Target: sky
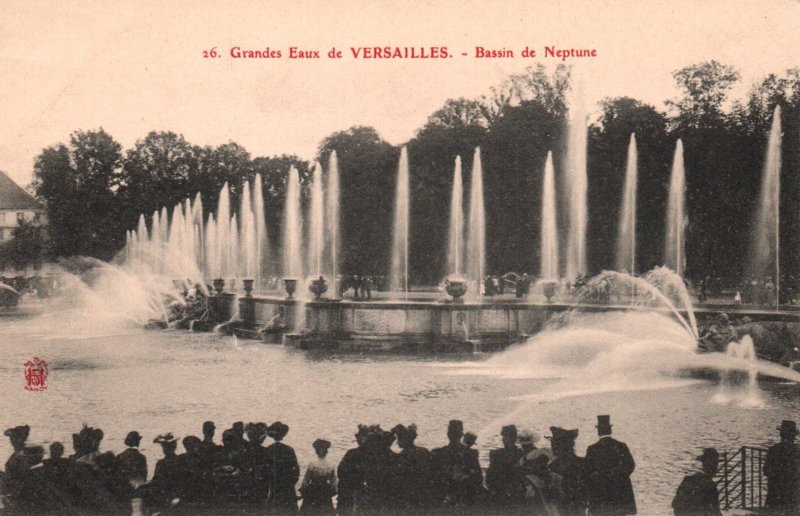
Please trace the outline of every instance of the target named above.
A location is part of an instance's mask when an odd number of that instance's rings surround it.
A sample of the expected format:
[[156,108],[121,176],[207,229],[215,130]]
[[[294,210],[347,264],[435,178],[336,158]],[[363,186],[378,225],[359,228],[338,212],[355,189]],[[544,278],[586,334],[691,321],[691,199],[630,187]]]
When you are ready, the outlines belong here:
[[[0,168],[23,186],[31,181],[34,158],[45,147],[67,141],[72,131],[104,128],[127,149],[152,130],[177,132],[196,145],[217,145],[235,140],[256,157],[287,153],[311,160],[322,138],[355,125],[371,125],[391,144],[405,143],[448,98],[479,98],[512,74],[540,61],[552,68],[559,60],[541,57],[545,46],[597,49],[597,58],[567,59],[583,81],[588,103],[610,96],[630,96],[663,108],[663,101],[676,95],[671,71],[711,59],[735,66],[743,75],[739,95],[762,76],[800,66],[800,0],[659,1],[428,0],[408,1],[166,1],[4,1],[0,20],[0,72],[3,96],[0,106]],[[347,49],[360,46],[447,47],[455,57],[437,60],[356,60]],[[231,47],[282,50],[282,59],[236,60],[228,55]],[[477,59],[476,47],[514,50],[513,59]],[[286,57],[290,46],[321,51],[321,59],[291,60]],[[332,46],[344,51],[342,60],[325,58]],[[519,53],[527,46],[537,50],[537,58],[522,58]],[[203,51],[215,47],[222,58],[203,58]]]

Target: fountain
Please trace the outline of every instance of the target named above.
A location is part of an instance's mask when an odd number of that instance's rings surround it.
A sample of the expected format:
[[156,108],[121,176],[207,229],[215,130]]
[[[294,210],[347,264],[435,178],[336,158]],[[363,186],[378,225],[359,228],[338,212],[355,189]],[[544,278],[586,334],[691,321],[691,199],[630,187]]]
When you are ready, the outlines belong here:
[[763,170],[760,197],[756,213],[755,224],[751,232],[751,250],[749,260],[748,272],[758,278],[763,278],[775,272],[775,307],[779,306],[780,292],[780,240],[779,236],[781,151],[782,142],[781,121],[781,111],[780,106],[776,106],[769,135],[765,164]]
[[633,133],[629,142],[622,207],[620,214],[616,259],[616,271],[628,272],[635,275],[636,239],[636,216],[637,200],[636,196],[637,186],[637,158],[636,139]]
[[749,335],[745,335],[739,342],[730,342],[725,350],[725,354],[733,359],[725,367],[720,369],[720,383],[718,393],[713,397],[714,402],[726,404],[737,401],[741,406],[752,407],[758,407],[763,405],[757,381],[758,373],[758,360],[753,341]]
[[333,151],[330,156],[328,166],[328,172],[326,194],[326,223],[327,227],[326,231],[328,255],[328,267],[325,272],[330,276],[333,287],[333,297],[338,296],[338,289],[337,282],[338,274],[339,238],[339,177],[337,153]]
[[449,231],[448,262],[448,275],[457,277],[462,275],[463,269],[464,237],[463,183],[462,174],[461,157],[457,156],[455,160],[451,203]]
[[292,167],[289,172],[286,195],[284,216],[283,253],[283,278],[298,279],[304,279],[303,260],[301,249],[301,241],[303,232],[300,203],[300,187],[299,174],[296,168]]
[[566,275],[569,280],[573,280],[579,276],[588,272],[586,242],[587,220],[587,190],[588,186],[586,156],[588,143],[587,113],[584,104],[582,91],[579,86],[573,92],[569,104],[570,109],[568,131],[566,170],[567,179],[566,190],[566,197],[569,201],[568,214],[569,226],[567,244],[567,254]]
[[260,291],[264,288],[263,279],[266,272],[267,263],[270,255],[269,240],[266,223],[262,179],[261,174],[256,174],[254,183],[253,194],[253,207],[255,219],[255,234],[256,256],[257,266],[254,277],[255,287],[256,291]]
[[559,268],[557,220],[553,161],[552,152],[548,151],[544,172],[542,203],[540,245],[540,258],[541,262],[540,277],[544,280],[556,280],[559,276]]
[[480,299],[481,287],[485,272],[485,220],[483,186],[482,169],[480,148],[476,148],[474,154],[471,181],[468,234],[467,241],[466,270],[468,278],[475,282],[476,287],[469,297],[473,299]]
[[409,228],[409,167],[407,149],[402,147],[398,169],[394,213],[393,238],[392,257],[390,275],[390,285],[392,292],[404,291],[406,300],[408,298],[409,278],[408,274]]
[[311,192],[311,202],[309,214],[310,224],[309,222],[308,245],[308,260],[307,269],[308,273],[316,278],[323,273],[323,267],[322,263],[325,243],[324,234],[325,217],[323,190],[322,167],[317,161],[313,168]]
[[685,261],[685,230],[687,223],[685,204],[685,176],[682,141],[678,139],[676,145],[672,167],[669,191],[667,222],[667,231],[665,240],[664,261],[665,265],[675,271],[679,277],[684,277]]

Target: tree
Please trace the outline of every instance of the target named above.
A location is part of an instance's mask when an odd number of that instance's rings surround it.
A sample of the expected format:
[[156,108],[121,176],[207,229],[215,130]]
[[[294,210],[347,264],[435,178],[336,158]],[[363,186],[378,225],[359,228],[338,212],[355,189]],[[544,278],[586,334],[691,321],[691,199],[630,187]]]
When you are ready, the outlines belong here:
[[12,231],[12,239],[6,242],[0,246],[0,262],[11,263],[16,269],[22,269],[27,265],[40,263],[44,255],[46,244],[46,240],[44,232],[44,228],[30,221],[20,220],[17,227]]
[[399,154],[398,150],[380,137],[374,127],[354,126],[347,130],[334,133],[323,140],[318,148],[317,159],[325,163],[334,149],[337,153],[340,175],[341,270],[345,274],[385,274],[389,267],[392,242],[392,214]]
[[121,146],[101,128],[95,131],[77,131],[71,135],[69,146],[59,145],[44,149],[35,161],[33,188],[39,198],[47,203],[51,246],[51,251],[55,256],[86,255],[108,260],[123,246],[126,223],[117,196],[122,177],[122,163]]
[[164,207],[170,208],[194,193],[189,178],[192,170],[198,167],[198,157],[196,151],[182,136],[171,132],[158,132],[152,131],[143,139],[138,140],[133,148],[127,151],[123,166],[123,176],[120,191],[120,200],[126,204],[129,224],[134,225],[140,213],[150,214]]
[[684,130],[689,129],[718,128],[724,121],[723,105],[727,97],[728,92],[740,78],[740,74],[733,67],[724,65],[713,60],[708,62],[689,66],[673,72],[675,82],[681,94],[678,98],[665,102],[675,113],[673,120],[677,128]]
[[663,241],[670,170],[674,141],[667,132],[668,118],[654,107],[632,98],[604,98],[599,105],[601,111],[597,121],[590,130],[588,182],[589,226],[588,230],[589,248],[592,252],[591,261],[594,271],[613,267],[615,263],[615,240],[618,233],[619,213],[622,202],[627,155],[631,134],[636,134],[638,161],[636,264],[640,272],[663,263]]

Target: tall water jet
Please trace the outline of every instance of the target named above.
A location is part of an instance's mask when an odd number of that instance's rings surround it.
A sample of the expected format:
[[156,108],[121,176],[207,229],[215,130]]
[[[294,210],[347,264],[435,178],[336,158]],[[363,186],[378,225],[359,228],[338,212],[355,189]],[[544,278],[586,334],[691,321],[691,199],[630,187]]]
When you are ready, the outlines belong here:
[[229,248],[230,222],[230,200],[228,183],[226,182],[220,192],[216,214],[216,224],[215,247],[214,252],[219,269],[216,278],[231,278]]
[[265,216],[263,190],[262,179],[261,174],[256,174],[252,195],[255,226],[255,242],[257,250],[257,260],[256,269],[253,277],[256,290],[261,290],[263,287],[263,278],[270,255],[269,250],[269,241],[266,224]]
[[239,230],[239,226],[236,214],[231,216],[229,224],[228,241],[226,246],[228,258],[228,275],[225,277],[234,280],[228,284],[231,288],[235,288],[235,279],[239,277],[238,273],[240,240]]
[[541,278],[547,280],[557,279],[559,275],[559,252],[558,241],[554,170],[552,152],[548,151],[544,172],[542,205],[541,220],[540,253],[541,266],[540,273]]
[[326,192],[326,227],[328,258],[328,270],[325,271],[330,275],[332,287],[331,293],[335,298],[338,294],[338,288],[336,288],[336,280],[338,275],[339,237],[339,182],[338,159],[335,149],[331,154],[329,159]]
[[473,298],[479,298],[481,285],[485,270],[485,224],[484,201],[481,155],[479,146],[474,153],[471,184],[467,246],[467,262],[466,267],[468,277],[477,283],[476,288],[467,294]]
[[664,264],[675,272],[678,276],[683,277],[685,268],[685,230],[687,222],[685,210],[685,175],[682,140],[678,139],[673,160],[669,192],[667,222],[667,232],[665,240],[664,259]]
[[303,260],[301,252],[302,228],[300,201],[300,188],[299,175],[297,169],[292,167],[289,172],[285,204],[284,217],[283,252],[283,277],[300,279],[305,277],[303,273]]
[[623,201],[620,216],[616,260],[616,271],[625,272],[635,275],[636,227],[637,182],[637,152],[635,134],[632,134],[629,143],[623,195]]
[[775,306],[778,306],[780,283],[780,241],[779,237],[781,149],[782,144],[781,109],[777,106],[773,114],[773,118],[769,136],[765,162],[762,175],[761,191],[755,221],[755,225],[752,230],[749,272],[757,278],[761,279],[774,273],[775,293]]
[[409,167],[407,150],[404,146],[401,152],[398,170],[394,212],[392,263],[390,275],[390,285],[392,291],[404,290],[407,296],[409,279],[408,274],[409,226]]
[[324,273],[322,264],[324,248],[324,218],[325,214],[324,209],[322,167],[318,161],[314,166],[312,178],[311,197],[311,202],[309,216],[310,224],[309,229],[308,260],[308,272],[316,277]]
[[567,246],[567,256],[566,275],[568,279],[574,279],[578,276],[588,272],[586,244],[587,222],[587,162],[586,158],[588,142],[587,112],[584,104],[582,90],[579,85],[573,92],[569,107],[569,115],[566,166],[567,174],[567,180],[566,189],[568,202],[569,224]]
[[463,183],[461,157],[457,156],[455,160],[453,184],[451,202],[450,219],[448,261],[448,274],[452,275],[459,276],[463,273],[464,233]]
[[244,183],[240,201],[239,220],[241,224],[241,236],[239,244],[240,253],[239,276],[243,278],[254,278],[257,266],[258,253],[256,239],[255,218],[252,209],[252,200],[250,186],[249,182]]

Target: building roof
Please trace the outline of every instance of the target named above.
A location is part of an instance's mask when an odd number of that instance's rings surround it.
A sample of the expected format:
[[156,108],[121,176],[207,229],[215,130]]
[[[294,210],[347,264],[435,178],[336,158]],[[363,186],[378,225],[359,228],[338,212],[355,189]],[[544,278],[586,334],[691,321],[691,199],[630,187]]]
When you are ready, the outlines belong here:
[[44,208],[35,198],[26,192],[23,188],[18,185],[4,172],[0,171],[0,210],[16,210],[20,209],[31,210],[43,210]]

